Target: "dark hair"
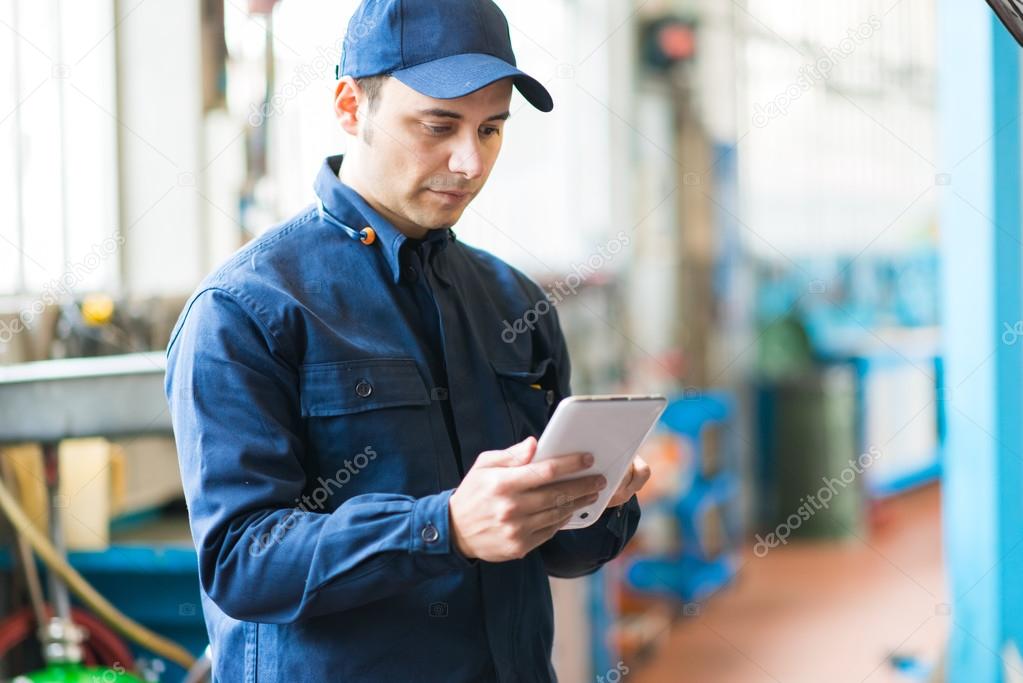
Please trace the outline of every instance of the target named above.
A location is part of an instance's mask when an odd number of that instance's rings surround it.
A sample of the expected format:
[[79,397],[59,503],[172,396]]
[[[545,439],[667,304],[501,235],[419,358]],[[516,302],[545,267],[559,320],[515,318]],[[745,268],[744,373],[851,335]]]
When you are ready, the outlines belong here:
[[356,79],[356,81],[365,93],[369,103],[369,114],[375,112],[379,104],[380,95],[384,82],[391,76],[388,74],[367,77]]

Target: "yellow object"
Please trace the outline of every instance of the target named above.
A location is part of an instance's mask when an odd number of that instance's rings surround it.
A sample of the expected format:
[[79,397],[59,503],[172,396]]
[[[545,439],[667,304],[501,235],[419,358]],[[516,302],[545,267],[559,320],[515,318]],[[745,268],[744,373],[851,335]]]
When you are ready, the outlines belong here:
[[81,308],[83,318],[87,325],[94,326],[100,326],[108,324],[111,320],[115,309],[115,305],[113,300],[110,296],[101,294],[87,295],[83,300]]
[[103,438],[64,440],[59,447],[59,485],[57,508],[61,514],[66,546],[69,550],[86,550],[101,551],[109,548],[109,533],[112,501],[110,468],[112,456],[115,447]]
[[21,505],[32,522],[41,533],[47,533],[49,521],[47,498],[41,448],[33,443],[0,448],[0,454],[9,464],[15,480],[13,485],[20,493]]

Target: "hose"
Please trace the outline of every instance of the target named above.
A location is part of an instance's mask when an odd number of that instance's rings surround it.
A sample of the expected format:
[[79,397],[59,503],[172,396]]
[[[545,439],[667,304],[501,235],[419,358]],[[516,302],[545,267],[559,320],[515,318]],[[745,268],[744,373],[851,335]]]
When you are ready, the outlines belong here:
[[195,658],[184,648],[137,623],[122,613],[93,588],[60,554],[43,534],[38,531],[4,484],[0,481],[0,508],[15,528],[32,547],[49,569],[61,577],[72,592],[116,631],[143,647],[189,670],[195,662]]

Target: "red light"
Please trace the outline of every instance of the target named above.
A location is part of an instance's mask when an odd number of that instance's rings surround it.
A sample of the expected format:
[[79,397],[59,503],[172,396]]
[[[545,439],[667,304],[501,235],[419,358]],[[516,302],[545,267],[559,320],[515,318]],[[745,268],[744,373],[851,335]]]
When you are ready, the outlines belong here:
[[657,38],[659,48],[666,57],[672,60],[681,61],[693,57],[696,49],[694,32],[689,26],[682,24],[674,24],[663,27],[659,32]]

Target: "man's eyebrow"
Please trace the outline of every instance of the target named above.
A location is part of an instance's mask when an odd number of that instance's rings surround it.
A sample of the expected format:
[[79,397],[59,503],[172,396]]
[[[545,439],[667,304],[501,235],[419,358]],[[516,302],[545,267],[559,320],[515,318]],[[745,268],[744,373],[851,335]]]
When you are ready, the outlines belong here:
[[[425,116],[430,116],[440,118],[448,118],[457,120],[461,120],[464,118],[462,114],[454,111],[436,108],[419,111],[420,115]],[[510,111],[506,111],[489,117],[485,121],[494,121],[499,120],[504,121],[509,119],[511,115]]]
[[460,114],[453,111],[437,108],[428,109],[422,110],[418,113],[423,116],[429,116],[441,118],[448,118],[460,120],[464,117]]

